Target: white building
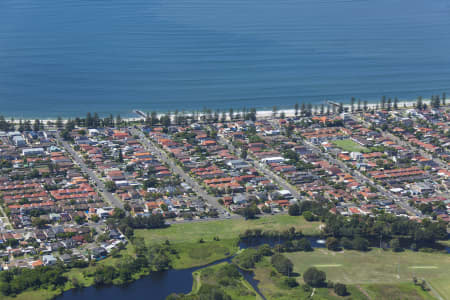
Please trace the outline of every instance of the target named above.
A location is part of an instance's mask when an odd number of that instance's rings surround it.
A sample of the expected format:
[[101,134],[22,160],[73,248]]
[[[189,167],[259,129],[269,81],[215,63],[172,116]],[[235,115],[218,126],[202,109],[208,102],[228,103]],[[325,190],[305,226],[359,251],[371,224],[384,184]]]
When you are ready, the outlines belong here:
[[34,156],[43,155],[44,153],[44,149],[42,148],[30,148],[26,149],[23,149],[22,151],[22,155],[25,156]]
[[286,160],[282,157],[266,157],[268,158],[264,158],[263,157],[262,162],[269,164],[274,163],[280,163],[285,161]]

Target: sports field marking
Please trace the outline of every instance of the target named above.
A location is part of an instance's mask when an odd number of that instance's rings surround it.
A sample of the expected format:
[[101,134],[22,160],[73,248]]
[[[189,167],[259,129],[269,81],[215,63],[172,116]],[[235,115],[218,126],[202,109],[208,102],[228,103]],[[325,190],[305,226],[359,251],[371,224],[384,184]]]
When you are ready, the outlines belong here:
[[415,269],[438,269],[438,267],[436,266],[411,266],[408,268]]
[[341,264],[321,264],[317,265],[313,265],[316,267],[340,267],[343,265]]

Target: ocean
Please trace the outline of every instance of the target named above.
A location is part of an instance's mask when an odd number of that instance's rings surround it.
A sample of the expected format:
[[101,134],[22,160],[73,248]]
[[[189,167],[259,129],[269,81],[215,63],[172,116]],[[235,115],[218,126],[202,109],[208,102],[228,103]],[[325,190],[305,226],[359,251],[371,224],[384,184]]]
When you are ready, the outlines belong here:
[[231,108],[290,108],[297,102],[321,103],[326,100],[348,102],[352,96],[362,100],[375,101],[383,96],[402,99],[428,98],[433,94],[450,93],[450,0],[212,0],[0,0],[0,114],[17,118],[45,118],[81,116],[88,112],[130,116],[133,109],[148,111],[201,110],[205,108],[227,110]]

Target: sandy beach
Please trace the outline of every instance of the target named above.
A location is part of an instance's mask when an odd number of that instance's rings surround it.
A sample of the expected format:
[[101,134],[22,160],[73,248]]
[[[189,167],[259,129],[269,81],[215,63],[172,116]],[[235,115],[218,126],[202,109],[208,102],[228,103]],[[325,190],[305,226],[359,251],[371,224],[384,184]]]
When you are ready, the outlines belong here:
[[[407,108],[414,108],[414,104],[418,101],[416,100],[400,100],[398,103],[398,109]],[[258,118],[270,118],[273,114],[273,110],[262,109],[258,110],[257,108],[256,114]],[[281,109],[277,109],[277,115],[284,113],[286,117],[295,117],[295,108],[284,109],[280,108]],[[129,122],[136,122],[145,119],[134,112],[133,112],[137,117],[123,117],[122,120]],[[380,108],[380,102],[368,102],[367,105],[368,109],[374,109],[378,105]],[[18,125],[20,121],[30,121],[32,122],[36,119],[14,119],[14,123]],[[41,121],[53,123],[57,121],[56,119],[40,119]],[[422,103],[429,105],[431,101],[430,99],[422,99]],[[346,103],[342,105],[349,110],[350,110],[352,104]],[[157,113],[158,118],[159,118],[167,114],[165,113]],[[66,122],[67,120],[77,118],[73,117],[71,118],[62,118],[63,122]],[[235,115],[243,113],[242,111],[234,110]],[[321,104],[313,105],[313,115],[314,113],[314,107],[316,106],[320,108]],[[195,112],[184,112],[186,116]],[[228,110],[225,110],[227,118],[229,118]],[[171,117],[174,118],[173,111],[171,111]],[[200,117],[204,114],[200,112],[198,114]],[[354,105],[355,110],[357,107],[357,102]],[[299,111],[301,105],[299,102]],[[324,103],[326,110],[327,105]],[[80,117],[86,117],[84,116],[77,116]],[[364,105],[361,103],[361,107]]]

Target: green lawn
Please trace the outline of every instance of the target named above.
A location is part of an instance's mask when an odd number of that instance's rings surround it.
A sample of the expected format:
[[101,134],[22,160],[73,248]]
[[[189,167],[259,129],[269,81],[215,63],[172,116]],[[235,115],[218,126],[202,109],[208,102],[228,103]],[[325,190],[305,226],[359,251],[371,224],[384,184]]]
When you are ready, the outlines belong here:
[[430,293],[424,291],[419,287],[411,283],[400,283],[396,284],[366,285],[360,287],[365,290],[368,295],[373,299],[405,299],[412,300],[433,299]]
[[275,215],[273,216],[266,216],[253,220],[247,220],[241,219],[235,220],[229,219],[204,222],[196,222],[179,224],[175,224],[163,229],[135,230],[135,235],[143,238],[147,241],[158,243],[168,240],[172,243],[197,242],[201,237],[205,240],[211,240],[216,236],[222,239],[235,239],[241,233],[248,229],[252,229],[259,228],[265,230],[284,230],[294,226],[297,230],[301,230],[306,234],[319,234],[320,230],[319,227],[322,223],[318,222],[307,222],[303,217],[299,217],[286,215]]
[[[284,277],[274,271],[270,263],[270,258],[265,257],[263,261],[259,262],[254,270],[255,275],[255,279],[259,281],[258,287],[262,294],[269,300],[311,299],[317,300],[322,299],[333,300],[338,299],[367,300],[367,298],[359,288],[355,286],[347,286],[349,293],[349,295],[345,297],[340,297],[336,295],[332,289],[325,288],[315,289],[313,298],[308,298],[313,294],[313,289],[306,290],[300,285],[298,287],[292,288],[287,287],[284,281]],[[296,279],[299,284],[303,283],[301,277],[296,276]]]
[[289,253],[285,255],[293,261],[295,271],[302,274],[309,267],[314,266],[326,272],[327,278],[335,282],[341,282],[347,284],[388,284],[411,283],[413,277],[420,279],[424,279],[431,284],[433,288],[437,290],[442,297],[449,297],[450,293],[450,257],[448,254],[426,253],[407,251],[401,253],[397,253],[375,249],[369,252],[348,251],[334,252],[323,249],[317,249],[313,252],[307,253],[303,252]]
[[[232,255],[238,251],[238,236],[246,230],[258,228],[265,230],[283,230],[293,227],[308,234],[318,234],[319,230],[320,222],[308,222],[302,217],[297,217],[286,215],[277,215],[273,216],[269,216],[254,220],[221,220],[205,222],[196,222],[170,225],[172,226],[162,229],[140,230],[135,230],[135,236],[144,238],[147,243],[161,243],[169,240],[178,253],[173,259],[172,263],[175,269],[183,269],[207,264]],[[220,241],[215,241],[213,237],[218,237]],[[199,243],[201,238],[204,243]]]
[[[342,297],[337,296],[332,289],[324,288],[315,289],[314,296],[310,299],[344,299],[363,300],[384,299],[388,300],[393,299],[415,299],[419,300],[434,299],[431,292],[422,291],[421,288],[413,284],[411,278],[407,278],[405,273],[403,278],[392,280],[392,270],[386,269],[383,274],[385,279],[380,276],[373,280],[369,277],[374,273],[369,270],[372,268],[377,268],[377,264],[386,265],[393,262],[390,255],[380,256],[377,261],[369,259],[371,263],[364,263],[363,266],[359,266],[365,259],[359,258],[357,252],[345,253],[346,260],[336,256],[315,250],[313,253],[305,253],[301,252],[286,254],[294,262],[294,270],[299,273],[295,279],[303,286],[302,274],[308,267],[314,266],[326,272],[328,281],[346,283],[349,295]],[[277,273],[274,273],[269,258],[265,258],[263,261],[259,262],[254,270],[255,275],[255,279],[259,281],[258,287],[264,296],[268,299],[286,300],[293,299],[306,299],[312,295],[312,290],[305,291],[302,286],[291,288],[286,287],[284,283],[284,277]],[[445,273],[448,266],[444,265],[438,274],[430,273],[426,274],[429,278],[450,277]],[[417,253],[421,263],[429,263],[429,259],[435,262],[439,261],[440,257],[422,257],[421,253]],[[409,253],[399,253],[400,260],[414,259],[414,256]],[[353,256],[357,257],[352,264],[344,266]],[[444,290],[441,295],[445,298],[446,295]],[[449,281],[447,278],[447,285]]]
[[345,151],[350,152],[361,152],[366,153],[371,151],[368,148],[364,147],[353,141],[349,139],[344,139],[346,140],[336,140],[332,141],[333,144]]

